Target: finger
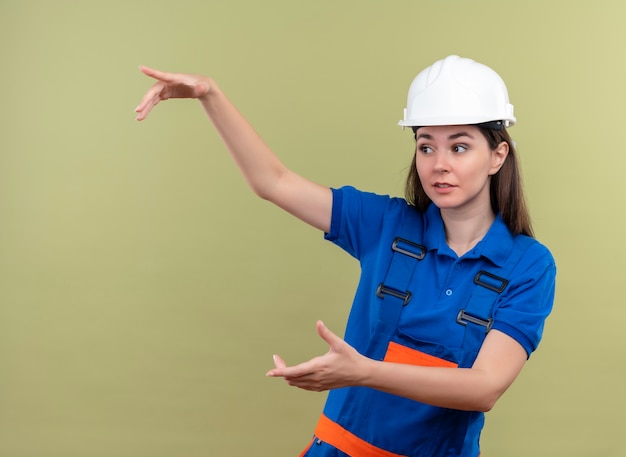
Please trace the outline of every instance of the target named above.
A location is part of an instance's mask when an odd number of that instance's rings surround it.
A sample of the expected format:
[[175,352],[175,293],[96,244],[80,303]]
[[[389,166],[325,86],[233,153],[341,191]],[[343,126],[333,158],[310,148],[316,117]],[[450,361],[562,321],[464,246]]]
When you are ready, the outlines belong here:
[[137,107],[135,108],[135,112],[139,113],[137,117],[138,121],[144,119],[157,104],[161,101],[162,97],[162,93],[165,87],[162,82],[157,82],[148,90]]
[[134,111],[138,113],[137,120],[142,120],[146,118],[151,111],[159,102],[168,97],[162,97],[165,86],[167,85],[163,83],[169,83],[175,79],[175,75],[170,73],[163,72],[144,66],[138,66],[141,72],[148,76],[158,80],[146,93],[139,104]]
[[154,69],[144,66],[139,66],[140,71],[146,75],[155,79],[166,82],[173,82],[175,81],[180,77],[174,73],[165,72]]
[[281,376],[281,374],[278,374],[282,371],[281,370],[286,368],[287,366],[284,360],[279,356],[275,354],[274,353],[273,358],[273,359],[275,367],[276,368],[271,370],[266,373],[266,376],[271,377],[277,376]]
[[315,362],[317,358],[315,358],[308,361],[291,367],[286,366],[278,366],[267,373],[267,376],[274,377],[297,378],[310,375],[315,372]]
[[285,362],[281,357],[277,355],[273,355],[273,357],[274,363],[276,368],[286,368],[286,366],[287,366]]
[[327,328],[321,320],[317,322],[317,331],[319,335],[331,348],[335,347],[339,342],[339,344],[344,341]]
[[205,83],[199,83],[198,76],[180,73],[164,72],[143,66],[139,66],[141,71],[148,76],[158,80],[166,85],[184,85],[193,88],[194,96],[197,97],[204,95],[208,90],[208,85]]
[[193,94],[195,98],[205,95],[209,91],[210,86],[206,78],[191,74],[177,73],[165,72],[143,66],[139,66],[140,70],[146,75],[169,85],[184,85],[193,88]]
[[160,99],[148,99],[150,100],[142,101],[140,104],[135,110],[138,114],[136,118],[139,121],[145,119],[154,107],[159,103]]
[[285,380],[289,386],[294,387],[305,390],[319,392],[324,391],[330,389],[322,383],[318,381],[314,380],[303,380],[299,378],[294,379],[292,378],[287,378]]

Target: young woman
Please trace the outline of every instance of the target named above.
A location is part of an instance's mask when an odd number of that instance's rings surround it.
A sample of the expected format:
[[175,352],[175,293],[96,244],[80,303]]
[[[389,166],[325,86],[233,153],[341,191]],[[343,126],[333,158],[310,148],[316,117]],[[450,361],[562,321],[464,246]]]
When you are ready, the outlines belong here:
[[516,122],[504,83],[494,70],[472,60],[449,55],[421,72],[411,85],[402,126],[413,128],[417,146],[406,188],[406,199],[371,194],[349,187],[330,189],[307,180],[286,168],[232,104],[212,79],[196,75],[161,72],[141,66],[141,71],[156,80],[136,109],[138,121],[144,119],[158,102],[172,98],[198,98],[253,191],[324,233],[326,237],[360,261],[362,272],[343,340],[318,321],[316,330],[329,347],[328,353],[291,367],[276,355],[268,376],[284,378],[289,385],[313,391],[330,391],[313,439],[301,456],[336,456],[381,457],[408,456],[435,457],[452,456],[477,457],[484,416],[517,377],[529,355],[536,349],[554,300],[555,264],[550,252],[534,238],[524,199],[515,149],[506,129]]

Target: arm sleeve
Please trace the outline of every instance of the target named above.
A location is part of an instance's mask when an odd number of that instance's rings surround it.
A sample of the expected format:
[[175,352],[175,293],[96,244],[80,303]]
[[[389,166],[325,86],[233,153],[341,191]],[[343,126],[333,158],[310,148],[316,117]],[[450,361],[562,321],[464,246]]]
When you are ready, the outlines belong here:
[[380,236],[386,219],[393,217],[391,213],[401,211],[402,199],[360,191],[349,186],[336,189],[331,189],[333,194],[333,201],[330,231],[325,234],[325,238],[334,243],[359,260],[369,248],[373,240],[377,240]]
[[520,343],[526,351],[528,356],[537,348],[541,339],[546,319],[552,310],[555,294],[556,266],[551,254],[543,245],[537,243],[525,252],[525,259],[514,272],[514,276],[510,286],[504,296],[500,298],[499,305],[495,311],[493,328],[505,333]]

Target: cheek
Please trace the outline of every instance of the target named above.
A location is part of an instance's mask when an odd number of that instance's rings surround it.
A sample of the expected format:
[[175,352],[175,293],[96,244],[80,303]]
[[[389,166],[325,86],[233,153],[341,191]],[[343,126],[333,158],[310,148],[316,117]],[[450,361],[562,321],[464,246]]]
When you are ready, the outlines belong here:
[[422,183],[428,180],[428,175],[426,171],[422,168],[420,168],[417,164],[416,167],[417,176],[421,184]]
[[423,190],[428,193],[427,185],[424,185],[424,183],[428,183],[432,179],[429,174],[430,173],[428,167],[425,167],[423,161],[422,163],[416,162],[415,165],[415,169],[419,183]]
[[419,176],[421,176],[425,175],[427,171],[426,172],[427,169],[423,160],[418,160],[420,159],[416,158],[415,163],[415,168]]

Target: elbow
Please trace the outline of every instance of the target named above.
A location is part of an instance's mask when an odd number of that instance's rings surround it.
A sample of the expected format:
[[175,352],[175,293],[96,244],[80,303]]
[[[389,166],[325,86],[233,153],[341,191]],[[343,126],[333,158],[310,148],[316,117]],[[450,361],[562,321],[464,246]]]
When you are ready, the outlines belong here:
[[465,405],[458,407],[458,409],[466,411],[472,411],[486,413],[492,410],[496,403],[497,402],[492,400],[486,399],[481,399],[470,403],[466,403]]
[[276,183],[269,181],[257,181],[250,179],[246,179],[249,187],[255,195],[263,200],[273,202],[275,193]]
[[486,392],[479,400],[475,406],[477,411],[485,413],[491,411],[495,406],[497,402],[503,393],[502,391],[497,391],[493,390],[495,391]]
[[500,377],[491,375],[487,373],[477,385],[474,391],[476,395],[473,396],[475,411],[488,412],[493,409],[500,398],[507,390],[513,380],[508,378],[504,379]]
[[491,411],[495,406],[498,400],[501,395],[495,392],[474,392],[474,394],[466,396],[461,399],[458,398],[453,401],[451,397],[439,402],[430,403],[436,406],[461,410],[464,411],[477,412],[481,412],[485,413]]
[[277,204],[280,199],[281,192],[283,187],[282,184],[285,178],[287,169],[282,168],[277,168],[271,176],[268,176],[263,179],[248,179],[248,183],[251,189],[259,198]]
[[497,401],[483,401],[485,402],[481,402],[478,406],[477,411],[485,413],[491,411],[495,405]]
[[272,201],[272,195],[267,189],[259,187],[251,186],[252,190],[256,196],[266,201]]

